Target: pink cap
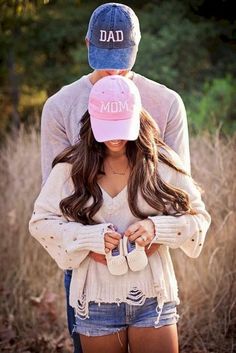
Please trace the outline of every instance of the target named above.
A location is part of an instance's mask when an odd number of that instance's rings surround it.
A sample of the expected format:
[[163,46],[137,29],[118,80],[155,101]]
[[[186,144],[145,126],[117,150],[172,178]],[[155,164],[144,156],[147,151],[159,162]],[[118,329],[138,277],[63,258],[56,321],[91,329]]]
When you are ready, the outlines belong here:
[[141,99],[138,89],[130,79],[117,75],[113,75],[111,76],[106,76],[95,83],[90,93],[88,106],[88,110],[90,114],[92,130],[95,138],[98,142],[102,142],[112,140],[135,140],[138,138],[140,125]]

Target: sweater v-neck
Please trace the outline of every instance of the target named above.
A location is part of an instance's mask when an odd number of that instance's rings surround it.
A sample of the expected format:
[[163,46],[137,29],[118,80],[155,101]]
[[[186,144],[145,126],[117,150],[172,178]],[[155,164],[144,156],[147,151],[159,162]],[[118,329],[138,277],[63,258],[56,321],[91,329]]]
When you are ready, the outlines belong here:
[[111,196],[102,186],[98,184],[104,196],[105,197],[113,201],[115,201],[119,199],[123,196],[123,194],[127,189],[127,183],[121,191],[114,196]]

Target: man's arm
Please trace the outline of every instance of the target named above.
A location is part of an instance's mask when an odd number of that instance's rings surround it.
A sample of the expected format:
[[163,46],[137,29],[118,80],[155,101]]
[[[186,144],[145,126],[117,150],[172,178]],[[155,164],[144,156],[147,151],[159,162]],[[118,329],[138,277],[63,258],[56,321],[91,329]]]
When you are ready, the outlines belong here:
[[190,162],[189,141],[188,128],[186,112],[183,102],[180,96],[176,93],[175,98],[171,106],[168,117],[167,124],[164,136],[164,142],[174,150],[180,157],[182,161],[187,172],[191,172]]
[[52,163],[55,157],[67,147],[71,144],[66,134],[63,117],[61,112],[50,97],[46,102],[43,108],[42,114],[41,125],[41,159],[42,181],[43,186],[49,175],[52,168]]

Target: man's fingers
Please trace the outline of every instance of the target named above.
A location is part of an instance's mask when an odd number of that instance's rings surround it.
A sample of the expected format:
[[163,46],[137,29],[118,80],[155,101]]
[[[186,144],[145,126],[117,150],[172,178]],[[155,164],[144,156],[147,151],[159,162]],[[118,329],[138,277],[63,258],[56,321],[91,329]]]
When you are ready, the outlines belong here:
[[101,263],[105,265],[107,264],[106,261],[106,260],[105,256],[94,252],[90,252],[89,255],[91,258],[97,262]]
[[158,247],[159,249],[160,244],[152,244],[150,248],[148,249],[147,247],[145,250],[146,254],[148,257],[152,255],[156,250],[157,252]]

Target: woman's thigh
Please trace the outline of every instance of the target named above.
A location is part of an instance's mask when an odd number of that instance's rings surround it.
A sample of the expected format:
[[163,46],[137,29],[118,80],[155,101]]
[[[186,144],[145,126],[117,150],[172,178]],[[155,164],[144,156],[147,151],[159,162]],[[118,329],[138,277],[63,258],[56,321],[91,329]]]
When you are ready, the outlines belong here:
[[128,338],[130,350],[130,353],[178,353],[179,351],[177,325],[173,324],[171,325],[167,325],[159,328],[155,328],[129,327],[128,332]]
[[82,344],[83,353],[93,353],[97,352],[104,353],[128,353],[127,333],[127,329],[125,329],[120,331],[113,334],[101,336],[90,336],[80,335],[81,344]]
[[76,317],[76,324],[74,328],[75,332],[79,332],[83,353],[92,353],[96,352],[101,353],[127,353],[128,349],[127,336],[127,328],[125,310],[125,304],[121,303],[119,306],[114,303],[102,303],[98,304],[90,301],[89,306],[89,315],[86,319],[78,315]]

